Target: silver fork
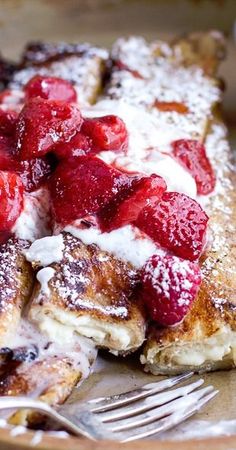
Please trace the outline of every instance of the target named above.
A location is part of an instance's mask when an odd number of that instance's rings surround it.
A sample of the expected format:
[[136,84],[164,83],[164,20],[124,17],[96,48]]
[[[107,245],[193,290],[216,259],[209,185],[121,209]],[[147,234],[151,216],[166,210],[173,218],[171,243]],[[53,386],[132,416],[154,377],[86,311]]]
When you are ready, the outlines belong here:
[[145,385],[138,389],[114,396],[98,398],[82,403],[66,404],[55,410],[43,402],[25,397],[0,397],[0,410],[7,409],[31,409],[44,414],[56,421],[60,426],[77,435],[82,435],[93,440],[107,439],[125,442],[146,438],[167,430],[182,422],[191,416],[216,395],[218,391],[214,390],[213,385],[198,389],[204,382],[203,378],[189,384],[174,389],[170,389],[191,377],[194,373],[186,373],[181,375]]

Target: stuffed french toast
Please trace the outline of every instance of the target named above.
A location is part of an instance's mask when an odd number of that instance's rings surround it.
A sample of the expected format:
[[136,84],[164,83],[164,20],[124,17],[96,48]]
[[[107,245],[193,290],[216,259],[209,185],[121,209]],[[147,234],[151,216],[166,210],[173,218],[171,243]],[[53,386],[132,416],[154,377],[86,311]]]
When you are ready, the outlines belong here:
[[[3,186],[2,235],[2,250],[14,244],[20,266],[19,270],[27,283],[16,292],[20,300],[12,327],[15,338],[2,345],[2,380],[1,395],[22,394],[35,395],[53,405],[63,402],[77,383],[87,376],[96,357],[96,348],[104,348],[116,355],[125,355],[136,350],[145,369],[155,374],[180,373],[187,370],[204,371],[234,367],[236,358],[235,249],[235,174],[226,131],[218,111],[222,96],[222,84],[216,77],[217,66],[224,55],[225,41],[219,32],[193,34],[169,44],[158,41],[150,44],[141,38],[118,39],[110,52],[81,45],[64,45],[32,44],[26,48],[20,65],[12,68],[6,90],[1,93],[0,116],[0,180]],[[13,415],[12,423],[33,423],[37,419],[26,412]],[[17,335],[27,335],[22,346],[16,345]],[[43,377],[47,381],[43,387],[39,382]]]

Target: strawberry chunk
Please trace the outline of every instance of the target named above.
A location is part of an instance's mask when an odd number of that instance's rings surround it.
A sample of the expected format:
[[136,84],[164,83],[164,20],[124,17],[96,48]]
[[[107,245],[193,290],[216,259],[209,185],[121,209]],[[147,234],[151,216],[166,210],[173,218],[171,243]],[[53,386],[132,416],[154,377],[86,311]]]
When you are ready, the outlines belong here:
[[122,119],[114,115],[109,115],[101,117],[89,119],[85,119],[82,126],[81,131],[91,139],[93,147],[93,150],[98,152],[102,150],[104,151],[109,150],[119,151],[123,151],[127,150],[128,144],[128,133],[125,125]]
[[23,184],[26,191],[31,192],[37,189],[44,184],[51,174],[52,172],[52,166],[46,156],[42,158],[38,158],[28,161],[22,161],[18,162],[18,169],[17,171],[19,174]]
[[109,166],[99,159],[92,156],[80,156],[82,157],[72,158],[61,162],[52,176],[50,182],[51,195],[55,218],[57,222],[64,225],[69,223],[74,220],[84,217],[89,214],[95,214],[107,204],[111,201],[111,200],[118,192],[126,181],[128,177],[117,170]]
[[12,135],[15,133],[16,121],[18,114],[14,111],[3,111],[1,108],[0,110],[0,133],[4,135]]
[[80,129],[82,122],[82,118],[79,110],[75,107],[66,103],[53,100],[45,100],[38,97],[30,100],[26,103],[18,118],[16,127],[17,147],[17,151],[20,159],[24,160],[33,159],[44,155],[53,149],[56,143],[64,143],[69,141]]
[[0,171],[0,233],[10,233],[12,227],[19,216],[23,208],[23,185],[19,176],[16,173]]
[[25,87],[26,99],[30,99],[36,97],[40,97],[44,99],[64,101],[69,103],[77,101],[77,94],[73,86],[67,81],[63,79],[55,77],[39,76],[39,75],[34,77],[27,83]]
[[159,110],[163,112],[176,112],[179,114],[187,114],[189,111],[188,107],[183,103],[177,102],[172,101],[172,102],[161,101],[155,100],[154,104],[153,106]]
[[151,319],[163,326],[168,326],[177,324],[183,319],[189,310],[198,292],[201,281],[201,272],[198,264],[169,255],[164,256],[154,255],[146,263],[141,272],[141,278],[142,282],[141,293],[144,302],[147,307]]
[[100,216],[101,227],[103,231],[110,231],[131,223],[135,222],[143,208],[147,205],[159,201],[166,188],[166,184],[163,178],[154,174],[149,177],[140,178],[138,177],[130,178],[131,184],[127,184],[117,198],[107,206]]
[[216,181],[214,172],[210,162],[206,154],[205,146],[199,142],[195,140],[190,140],[180,139],[172,143],[173,154],[176,159],[188,170],[196,181],[197,189],[197,193],[200,195],[206,195],[212,192],[215,186]]
[[79,132],[68,142],[62,143],[57,144],[54,148],[53,151],[56,156],[60,159],[71,158],[69,157],[85,155],[91,151],[91,144],[90,139],[86,136]]
[[186,259],[194,260],[199,258],[204,248],[208,217],[201,207],[197,202],[186,195],[174,192],[165,192],[160,202],[155,204],[146,206],[141,212],[135,223],[138,227],[153,239],[164,247],[172,252],[176,255]]

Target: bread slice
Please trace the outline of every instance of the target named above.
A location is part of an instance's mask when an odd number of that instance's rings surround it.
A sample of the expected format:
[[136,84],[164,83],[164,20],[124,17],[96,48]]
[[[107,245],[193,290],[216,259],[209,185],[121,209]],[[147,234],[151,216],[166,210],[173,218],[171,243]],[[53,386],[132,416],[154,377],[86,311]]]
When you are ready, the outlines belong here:
[[[149,44],[141,38],[120,39],[113,47],[113,57],[114,67],[107,93],[111,100],[122,101],[149,113],[153,120],[157,118],[160,125],[160,140],[165,133],[169,139],[192,138],[205,142],[209,158],[216,172],[217,184],[215,191],[208,197],[197,196],[197,200],[201,203],[210,217],[208,246],[200,261],[203,275],[203,280],[199,294],[192,308],[182,323],[174,327],[159,328],[155,325],[151,325],[140,361],[145,365],[145,369],[155,374],[161,373],[168,374],[191,370],[199,371],[233,367],[236,360],[235,307],[236,281],[235,277],[236,269],[235,238],[236,219],[235,206],[235,173],[231,162],[232,156],[227,140],[227,132],[218,114],[218,105],[221,101],[221,82],[215,78],[215,72],[225,52],[224,38],[217,31],[209,33],[195,33],[177,40],[170,45],[159,41]],[[172,177],[178,174],[171,172]],[[159,145],[160,152],[164,149]]]
[[18,91],[22,89],[25,84],[35,75],[52,76],[63,78],[71,82],[78,92],[79,104],[81,105],[94,102],[100,91],[105,70],[105,64],[108,57],[108,53],[105,49],[93,47],[86,44],[66,44],[62,43],[56,44],[50,44],[38,42],[27,45],[22,56],[22,61],[19,65],[18,70],[15,71],[8,85],[10,89]]
[[24,240],[11,238],[4,244],[0,245],[0,319],[1,323],[0,330],[0,347],[9,346],[9,342],[13,339],[16,334],[22,311],[25,305],[28,301],[32,292],[34,281],[34,275],[31,265],[26,260],[22,252],[29,247],[30,243]]
[[[61,260],[41,270],[37,275],[37,279],[42,281],[36,283],[29,312],[29,319],[38,326],[40,330],[53,338],[58,334],[62,336],[75,332],[81,335],[92,339],[97,346],[109,349],[112,353],[127,353],[135,350],[141,346],[145,337],[145,320],[140,307],[132,295],[137,279],[135,270],[127,263],[121,261],[110,254],[100,250],[94,245],[85,246],[80,240],[68,233],[63,233],[63,254]],[[49,270],[47,289],[42,276],[46,272],[46,279]]]

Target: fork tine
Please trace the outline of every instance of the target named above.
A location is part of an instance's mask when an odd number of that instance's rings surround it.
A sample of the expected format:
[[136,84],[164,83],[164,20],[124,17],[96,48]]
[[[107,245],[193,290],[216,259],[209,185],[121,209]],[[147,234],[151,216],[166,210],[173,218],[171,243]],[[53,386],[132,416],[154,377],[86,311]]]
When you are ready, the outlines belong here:
[[118,395],[107,397],[103,397],[90,400],[86,404],[91,412],[102,412],[110,410],[130,403],[135,401],[139,399],[145,398],[174,386],[193,376],[193,372],[188,372],[183,374],[157,382],[147,384],[138,389],[134,390]]
[[185,397],[181,397],[173,400],[165,405],[155,408],[143,414],[127,419],[114,422],[113,421],[109,428],[112,432],[119,432],[127,430],[132,428],[136,428],[142,426],[152,423],[177,411],[191,405],[196,402],[196,395],[198,400],[200,395],[202,396],[212,392],[214,388],[210,386],[200,390],[192,392]]
[[[136,433],[134,431],[132,434],[126,433],[124,439],[124,433],[122,433],[121,442],[129,442],[135,440],[143,439],[157,434],[165,431],[177,425],[185,420],[191,416],[199,410],[203,406],[213,398],[219,391],[213,391],[206,395],[201,396],[196,400],[194,401],[192,406],[185,411],[183,408],[171,415],[151,424],[150,426],[145,426],[145,428],[138,429]],[[200,393],[206,389],[202,389],[198,391],[200,396]]]
[[185,386],[183,386],[173,390],[169,390],[140,400],[133,405],[119,408],[114,411],[115,412],[107,413],[107,412],[99,414],[99,419],[103,422],[110,422],[115,420],[127,418],[149,410],[169,402],[172,400],[187,394],[203,384],[204,380],[200,379],[190,384]]

